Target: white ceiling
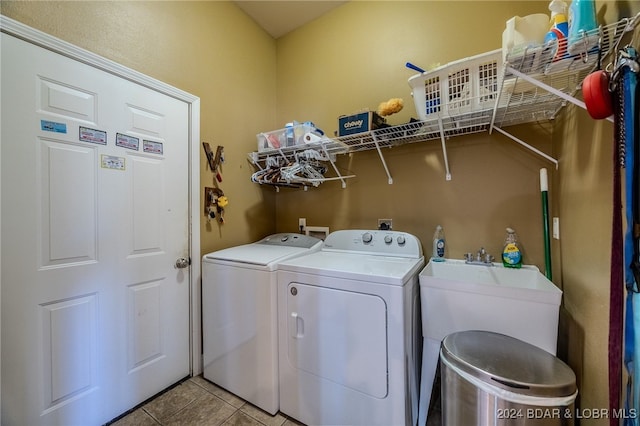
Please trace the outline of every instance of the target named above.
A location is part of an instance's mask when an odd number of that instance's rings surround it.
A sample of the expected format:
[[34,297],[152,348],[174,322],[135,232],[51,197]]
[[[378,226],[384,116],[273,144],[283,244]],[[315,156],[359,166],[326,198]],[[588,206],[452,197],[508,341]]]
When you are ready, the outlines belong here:
[[261,27],[276,39],[305,24],[315,19],[348,1],[328,0],[273,1],[271,0],[257,1],[249,0],[236,0],[233,2],[252,18]]

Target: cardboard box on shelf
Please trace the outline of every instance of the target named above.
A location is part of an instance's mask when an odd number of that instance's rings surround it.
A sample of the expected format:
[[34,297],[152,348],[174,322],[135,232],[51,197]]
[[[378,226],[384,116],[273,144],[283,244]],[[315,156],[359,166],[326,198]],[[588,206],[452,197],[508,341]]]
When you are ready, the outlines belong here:
[[359,113],[348,115],[343,115],[338,118],[338,136],[343,136],[366,132],[385,126],[386,122],[384,118],[372,111],[364,111]]

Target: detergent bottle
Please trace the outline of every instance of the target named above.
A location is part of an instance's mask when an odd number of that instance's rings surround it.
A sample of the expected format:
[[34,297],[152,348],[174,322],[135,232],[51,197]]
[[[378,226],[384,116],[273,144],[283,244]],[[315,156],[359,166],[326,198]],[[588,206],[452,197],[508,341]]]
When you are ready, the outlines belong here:
[[434,233],[433,241],[433,245],[432,260],[438,262],[445,261],[445,247],[446,243],[445,240],[444,231],[441,225],[437,225],[436,229]]
[[549,9],[551,12],[551,28],[544,39],[545,45],[550,46],[555,50],[553,57],[554,61],[567,57],[567,38],[569,31],[569,25],[567,17],[567,6],[565,2],[561,0],[552,0],[549,5]]
[[569,17],[568,21],[569,25],[568,38],[568,52],[571,56],[588,52],[598,45],[599,35],[597,29],[595,4],[595,0],[573,0],[569,9]]
[[511,268],[522,268],[522,253],[519,244],[517,240],[517,236],[515,232],[512,228],[506,228],[506,233],[505,244],[503,250],[502,256],[503,266]]

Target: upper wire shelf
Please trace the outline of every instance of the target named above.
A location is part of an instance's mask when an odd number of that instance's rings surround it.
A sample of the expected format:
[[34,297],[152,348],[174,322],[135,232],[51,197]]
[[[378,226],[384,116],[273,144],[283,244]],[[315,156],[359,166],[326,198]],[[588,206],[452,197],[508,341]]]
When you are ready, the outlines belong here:
[[270,157],[281,157],[294,160],[296,153],[309,149],[322,150],[326,149],[329,154],[336,155],[369,150],[437,139],[441,139],[442,136],[448,137],[487,131],[490,122],[492,110],[486,110],[457,116],[451,116],[433,120],[421,121],[414,120],[409,123],[382,128],[363,133],[338,137],[332,139],[326,138],[320,142],[277,149],[271,149],[249,153],[249,158],[252,163],[256,164],[265,160]]
[[334,164],[336,155],[376,149],[391,183],[392,179],[380,148],[439,139],[442,146],[447,180],[451,179],[444,140],[454,136],[497,130],[529,149],[557,164],[556,160],[505,132],[500,128],[527,123],[552,120],[569,101],[585,108],[584,103],[573,97],[581,88],[582,83],[586,76],[600,66],[604,67],[602,61],[616,51],[624,35],[632,31],[640,22],[640,13],[634,17],[627,18],[585,33],[584,42],[598,40],[592,47],[588,45],[582,54],[566,55],[560,59],[554,59],[555,50],[548,45],[537,45],[506,56],[501,73],[496,79],[495,84],[497,88],[494,105],[474,111],[462,113],[448,112],[424,121],[413,121],[409,123],[373,130],[369,132],[333,138],[326,138],[311,144],[249,153],[249,160],[259,167],[273,157],[294,161],[298,152],[310,149],[323,152],[330,161],[340,180],[344,181]]
[[626,18],[614,23],[584,33],[576,43],[582,52],[571,55],[567,53],[559,59],[553,58],[556,50],[567,51],[566,38],[560,46],[538,45],[507,55],[503,70],[502,82],[495,108],[491,126],[504,127],[538,121],[554,119],[559,111],[569,102],[583,104],[572,99],[581,88],[583,80],[593,71],[603,64],[600,62],[613,53],[623,35],[633,29],[640,14],[633,18]]

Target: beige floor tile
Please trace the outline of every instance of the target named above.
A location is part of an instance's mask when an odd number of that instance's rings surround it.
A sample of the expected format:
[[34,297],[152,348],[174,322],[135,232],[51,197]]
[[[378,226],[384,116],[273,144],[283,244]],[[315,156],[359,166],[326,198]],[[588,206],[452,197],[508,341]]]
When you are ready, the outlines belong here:
[[304,424],[292,418],[287,418],[285,422],[284,422],[282,426],[305,426]]
[[272,416],[268,413],[256,407],[251,404],[247,403],[239,410],[242,412],[257,420],[261,423],[268,426],[282,426],[286,419],[286,417],[279,412]]
[[263,426],[263,424],[258,421],[245,413],[241,411],[236,411],[230,418],[225,421],[224,426]]
[[108,426],[259,426],[303,426],[305,425],[279,412],[273,416],[214,384],[205,379],[201,375],[193,377],[150,401],[142,407]]
[[234,415],[237,409],[212,394],[206,392],[204,394],[184,408],[163,422],[163,426],[216,426],[222,424]]
[[146,412],[143,409],[139,408],[126,416],[111,424],[110,426],[158,426],[159,424]]
[[246,401],[245,401],[234,394],[214,384],[203,378],[204,376],[200,375],[192,378],[189,380],[211,393],[215,395],[224,401],[236,408],[240,408],[245,405]]
[[143,409],[161,423],[178,412],[197,399],[204,395],[208,394],[203,388],[189,381],[186,381],[181,384],[168,391],[146,404]]

